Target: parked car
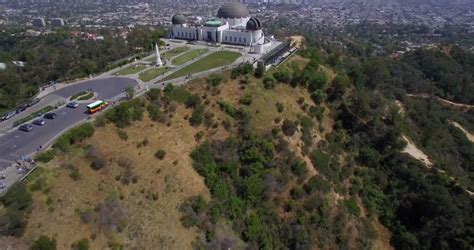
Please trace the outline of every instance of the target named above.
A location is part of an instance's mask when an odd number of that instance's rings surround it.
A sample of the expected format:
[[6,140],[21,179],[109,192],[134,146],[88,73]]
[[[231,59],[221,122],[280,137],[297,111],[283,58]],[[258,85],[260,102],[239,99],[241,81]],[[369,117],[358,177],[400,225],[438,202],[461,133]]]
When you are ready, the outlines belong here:
[[5,183],[1,182],[0,183],[0,189],[2,189],[6,188],[6,187]]
[[10,111],[12,112],[8,112],[6,115],[5,113],[4,120],[7,120],[11,118],[16,115],[16,112],[14,111]]
[[46,124],[46,123],[43,119],[39,118],[41,119],[37,119],[33,121],[33,124],[40,126],[42,126]]
[[67,105],[68,108],[76,108],[80,105],[76,102],[69,102]]
[[28,105],[29,107],[33,106],[38,103],[39,103],[41,99],[40,98],[36,98],[32,100]]
[[0,174],[0,179],[5,179],[6,177],[6,175],[4,174]]
[[25,125],[21,125],[19,128],[19,130],[27,132],[29,132],[33,130],[33,126],[30,124],[23,124]]
[[51,120],[56,118],[58,116],[54,113],[50,112],[51,113],[46,113],[43,117],[47,119],[50,119]]

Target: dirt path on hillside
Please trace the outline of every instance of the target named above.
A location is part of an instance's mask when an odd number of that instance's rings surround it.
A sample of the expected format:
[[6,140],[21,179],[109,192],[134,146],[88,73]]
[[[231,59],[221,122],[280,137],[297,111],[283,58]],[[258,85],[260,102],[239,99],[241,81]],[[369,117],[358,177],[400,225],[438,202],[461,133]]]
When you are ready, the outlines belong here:
[[[454,108],[461,108],[467,111],[467,110],[474,109],[474,105],[467,104],[461,103],[456,103],[436,96],[432,96],[435,97],[441,104]],[[432,97],[431,95],[427,94],[407,94],[407,96],[411,97],[422,98],[426,99]]]
[[459,123],[452,121],[450,121],[451,124],[462,131],[466,136],[468,140],[474,143],[474,134],[471,133],[462,127]]

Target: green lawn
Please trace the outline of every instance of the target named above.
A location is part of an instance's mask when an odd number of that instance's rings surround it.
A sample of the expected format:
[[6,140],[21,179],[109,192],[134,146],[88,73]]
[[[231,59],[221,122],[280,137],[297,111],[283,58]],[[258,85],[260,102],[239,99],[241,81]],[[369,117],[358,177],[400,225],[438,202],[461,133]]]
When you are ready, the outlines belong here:
[[123,69],[117,72],[116,75],[126,75],[135,74],[147,68],[145,67],[147,66],[140,64],[136,65],[133,65],[129,67]]
[[[177,55],[187,51],[191,48],[189,47],[179,47],[166,51],[161,54],[162,58],[166,58],[169,59]],[[156,56],[154,56],[146,60],[146,61],[151,62],[155,62],[156,60]]]
[[75,94],[70,97],[70,99],[71,101],[76,99],[81,96],[85,95],[89,92],[85,91],[81,91],[81,92]]
[[167,72],[170,69],[166,67],[159,67],[161,68],[157,68],[151,69],[141,73],[139,76],[139,79],[145,82],[147,82],[152,80],[159,76],[163,73]]
[[195,49],[181,55],[172,60],[172,64],[176,65],[178,66],[183,64],[209,51],[208,49]]
[[242,55],[238,52],[222,51],[218,51],[220,52],[215,52],[187,66],[173,73],[165,78],[164,80],[168,80],[185,76],[190,73],[192,74],[223,66],[231,63],[238,59]]

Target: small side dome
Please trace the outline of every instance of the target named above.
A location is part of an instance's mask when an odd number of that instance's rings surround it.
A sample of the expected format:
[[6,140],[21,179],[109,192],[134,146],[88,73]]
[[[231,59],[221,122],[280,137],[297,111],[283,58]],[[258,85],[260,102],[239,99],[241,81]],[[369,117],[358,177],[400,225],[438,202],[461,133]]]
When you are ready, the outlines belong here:
[[257,18],[254,17],[250,18],[246,25],[246,29],[249,30],[255,31],[257,30],[261,30],[262,28],[262,24],[260,20]]
[[171,21],[173,25],[174,24],[183,24],[187,23],[187,19],[184,15],[180,14],[177,14],[173,16]]

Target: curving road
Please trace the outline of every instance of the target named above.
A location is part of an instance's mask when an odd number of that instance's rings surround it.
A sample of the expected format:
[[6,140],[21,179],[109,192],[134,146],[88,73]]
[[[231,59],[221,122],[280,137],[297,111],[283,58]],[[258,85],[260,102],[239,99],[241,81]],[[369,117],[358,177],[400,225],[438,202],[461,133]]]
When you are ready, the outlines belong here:
[[[8,187],[12,184],[20,179],[22,175],[16,173],[16,169],[8,166],[17,160],[22,156],[27,156],[37,151],[40,145],[44,146],[57,136],[69,128],[87,119],[86,105],[91,102],[81,103],[78,107],[74,109],[63,107],[53,111],[57,114],[57,118],[53,120],[49,120],[45,119],[46,123],[44,126],[39,126],[33,125],[33,130],[29,132],[14,130],[0,137],[0,174],[6,174],[6,179],[0,181],[4,182]],[[133,87],[137,86],[137,82],[126,78],[113,77],[109,78],[90,80],[65,87],[50,94],[47,97],[60,100],[64,99],[79,92],[91,89],[98,94],[98,99],[103,99],[107,100],[112,99],[122,94],[127,87]]]

